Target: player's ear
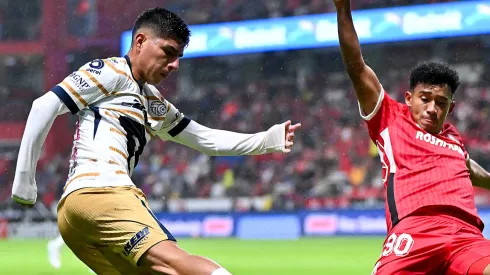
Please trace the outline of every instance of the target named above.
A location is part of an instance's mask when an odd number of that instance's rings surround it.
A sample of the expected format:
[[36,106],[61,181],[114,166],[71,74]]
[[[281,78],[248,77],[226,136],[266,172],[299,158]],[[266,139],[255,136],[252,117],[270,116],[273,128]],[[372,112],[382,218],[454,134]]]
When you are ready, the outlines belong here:
[[454,102],[453,100],[450,104],[450,105],[449,109],[448,114],[451,114],[453,111],[456,104],[455,100]]
[[406,91],[405,94],[405,101],[408,107],[409,105],[409,108],[412,104],[411,105],[412,96],[412,92],[410,91]]
[[138,52],[141,51],[142,46],[143,44],[147,39],[146,35],[143,33],[137,33],[134,39],[134,44],[133,46]]

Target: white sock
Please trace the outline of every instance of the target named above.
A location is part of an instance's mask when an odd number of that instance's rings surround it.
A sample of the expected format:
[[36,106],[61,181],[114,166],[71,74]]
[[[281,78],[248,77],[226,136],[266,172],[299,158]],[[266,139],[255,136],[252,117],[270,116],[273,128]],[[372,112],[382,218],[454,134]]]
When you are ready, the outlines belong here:
[[53,241],[54,245],[59,248],[61,248],[65,243],[61,235],[60,235],[54,240]]
[[210,274],[213,275],[231,275],[231,273],[229,273],[226,269],[222,268],[218,268],[220,269],[217,269]]

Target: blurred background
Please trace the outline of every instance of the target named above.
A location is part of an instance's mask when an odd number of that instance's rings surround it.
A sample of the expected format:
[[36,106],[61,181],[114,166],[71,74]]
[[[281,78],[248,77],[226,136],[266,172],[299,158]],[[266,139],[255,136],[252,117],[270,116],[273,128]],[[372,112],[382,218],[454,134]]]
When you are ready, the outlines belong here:
[[[134,183],[145,192],[156,215],[175,236],[182,239],[182,246],[190,251],[211,257],[227,267],[234,274],[370,274],[380,252],[386,225],[384,218],[384,195],[379,158],[359,113],[352,87],[343,67],[338,44],[334,6],[332,0],[167,0],[126,1],[104,0],[0,0],[0,238],[6,239],[0,242],[1,274],[86,274],[87,270],[66,249],[62,268],[58,271],[51,269],[46,260],[46,239],[57,236],[56,206],[66,179],[76,117],[64,115],[57,119],[48,137],[37,169],[38,203],[30,210],[13,205],[10,196],[18,149],[32,101],[62,81],[64,77],[93,59],[124,55],[129,47],[128,31],[139,14],[150,7],[161,6],[180,14],[192,28],[192,37],[179,71],[175,73],[159,87],[165,97],[190,118],[210,127],[249,133],[261,131],[289,119],[303,123],[292,153],[242,157],[209,157],[177,144],[155,140],[148,144],[133,175]],[[367,62],[375,70],[385,89],[391,96],[401,101],[408,86],[409,69],[419,61],[436,60],[448,62],[459,72],[462,84],[455,97],[456,109],[449,119],[462,133],[469,155],[490,171],[490,126],[488,122],[490,102],[489,65],[490,1],[384,0],[351,0],[355,15],[355,22]],[[490,192],[475,188],[476,199],[483,221],[490,220]],[[18,260],[27,255],[31,261]]]

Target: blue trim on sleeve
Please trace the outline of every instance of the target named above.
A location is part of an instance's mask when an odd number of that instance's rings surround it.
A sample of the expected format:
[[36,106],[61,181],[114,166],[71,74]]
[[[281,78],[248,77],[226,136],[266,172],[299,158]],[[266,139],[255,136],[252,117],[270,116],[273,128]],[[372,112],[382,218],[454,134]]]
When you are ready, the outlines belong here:
[[174,137],[178,135],[180,133],[188,126],[191,121],[191,119],[184,117],[174,128],[167,132],[173,137]]
[[52,92],[56,94],[59,98],[68,108],[72,114],[74,114],[78,113],[80,109],[78,107],[71,97],[68,94],[61,86],[58,85],[51,89]]

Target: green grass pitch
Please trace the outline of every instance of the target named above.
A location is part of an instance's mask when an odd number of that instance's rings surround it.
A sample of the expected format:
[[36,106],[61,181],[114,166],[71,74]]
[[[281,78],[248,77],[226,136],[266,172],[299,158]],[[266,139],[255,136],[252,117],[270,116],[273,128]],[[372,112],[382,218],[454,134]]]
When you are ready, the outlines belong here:
[[[213,259],[225,267],[234,275],[295,275],[299,274],[318,275],[370,274],[381,250],[383,240],[380,238],[337,237],[333,238],[308,238],[295,241],[248,241],[233,239],[179,239],[179,245],[191,253],[202,255]],[[90,274],[85,266],[64,246],[62,256],[62,266],[60,270],[53,270],[47,260],[47,240],[8,240],[0,242],[0,274],[5,275],[52,275],[56,274],[85,275]]]

